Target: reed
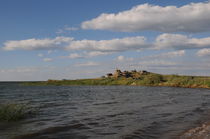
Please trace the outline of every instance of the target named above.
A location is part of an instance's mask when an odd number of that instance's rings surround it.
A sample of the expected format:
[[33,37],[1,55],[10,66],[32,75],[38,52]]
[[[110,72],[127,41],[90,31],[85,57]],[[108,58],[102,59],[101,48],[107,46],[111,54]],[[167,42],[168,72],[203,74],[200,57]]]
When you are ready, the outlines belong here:
[[0,104],[0,121],[6,121],[8,122],[13,121],[17,121],[25,118],[33,114],[35,111],[33,110],[25,104],[21,104],[9,103],[11,104],[7,103],[9,104]]

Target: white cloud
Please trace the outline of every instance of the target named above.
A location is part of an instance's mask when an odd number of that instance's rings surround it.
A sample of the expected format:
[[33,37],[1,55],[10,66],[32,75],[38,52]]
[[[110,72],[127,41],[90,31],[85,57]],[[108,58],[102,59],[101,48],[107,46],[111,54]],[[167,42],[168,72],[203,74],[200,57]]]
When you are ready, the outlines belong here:
[[49,54],[56,51],[57,50],[68,50],[72,52],[81,51],[83,52],[77,55],[81,55],[75,57],[75,53],[74,55],[69,57],[70,58],[78,58],[85,57],[83,58],[98,56],[107,55],[118,52],[133,51],[141,51],[147,49],[147,50],[168,49],[180,50],[191,49],[197,49],[210,48],[210,37],[202,38],[195,38],[184,35],[178,34],[171,34],[165,33],[156,37],[156,39],[152,42],[148,42],[146,38],[141,36],[131,37],[119,38],[115,38],[108,40],[75,40],[71,37],[57,37],[53,39],[33,39],[14,41],[8,41],[4,43],[4,45],[3,49],[6,50],[48,50],[48,54]]
[[73,59],[84,58],[88,58],[100,56],[112,54],[112,52],[106,52],[94,51],[90,51],[90,52],[76,53],[72,53],[68,56],[63,56],[60,58],[68,58]]
[[118,59],[116,60],[121,61],[125,60],[125,57],[121,55],[116,58]]
[[160,54],[159,56],[156,56],[156,58],[170,58],[184,56],[185,54],[185,50],[179,50],[181,51],[177,51]]
[[3,49],[6,50],[44,50],[50,50],[50,52],[54,49],[78,50],[85,50],[90,51],[92,52],[87,55],[91,56],[102,55],[106,55],[107,53],[123,51],[134,50],[139,50],[150,46],[145,42],[146,38],[141,36],[137,36],[135,37],[117,38],[109,40],[98,40],[100,41],[92,40],[75,40],[71,37],[57,37],[53,39],[31,39],[15,41],[8,41],[4,43],[4,45]]
[[204,48],[206,49],[202,49],[197,52],[197,55],[201,57],[204,56],[210,56],[210,48]]
[[98,66],[100,64],[92,61],[87,61],[89,62],[76,64],[73,66],[78,67],[85,67],[94,66]]
[[175,51],[171,52],[163,53],[150,56],[141,57],[140,59],[167,59],[171,58],[180,57],[185,55],[185,50],[178,50],[180,51]]
[[[204,38],[192,38],[188,36],[179,34],[171,34],[165,33],[156,37],[155,41],[150,43],[146,41],[146,38],[141,36],[122,38],[117,38],[109,40],[98,40],[100,41],[92,40],[75,40],[71,42],[69,46],[66,47],[67,50],[76,50],[91,51],[84,57],[88,57],[100,55],[105,55],[116,52],[131,51],[141,50],[146,49],[171,49],[178,50],[193,49],[197,49],[206,48],[210,47],[210,37]],[[183,50],[179,52],[183,53]]]
[[46,62],[50,62],[54,60],[51,58],[44,58],[43,61]]
[[82,50],[106,52],[116,52],[125,51],[141,49],[148,47],[149,47],[147,43],[145,42],[146,38],[141,36],[136,36],[138,37],[132,37],[122,38],[120,39],[118,38],[110,40],[102,40],[98,41],[94,40],[86,40],[72,41],[72,43],[66,48],[69,50]]
[[162,6],[146,4],[138,5],[129,10],[120,12],[115,14],[114,13],[108,14],[104,13],[93,19],[82,23],[81,26],[84,29],[89,29],[110,30],[115,31],[134,32],[146,30],[149,30],[165,32],[177,32],[181,31],[186,32],[203,32],[210,31],[210,2],[201,2],[199,3],[192,3],[181,7],[171,6],[162,7]]
[[72,37],[57,37],[53,39],[45,38],[47,39],[31,39],[15,41],[8,41],[4,43],[4,45],[3,49],[6,50],[10,51],[11,50],[15,50],[19,49],[26,50],[40,50],[45,49],[43,50],[48,49],[63,49],[63,46],[66,44],[70,43],[73,39]]
[[204,38],[191,38],[185,35],[177,34],[171,34],[166,33],[159,35],[154,43],[155,48],[158,49],[166,49],[170,48],[175,49],[182,49],[180,50],[187,49],[194,49],[205,48],[210,47],[210,37]]

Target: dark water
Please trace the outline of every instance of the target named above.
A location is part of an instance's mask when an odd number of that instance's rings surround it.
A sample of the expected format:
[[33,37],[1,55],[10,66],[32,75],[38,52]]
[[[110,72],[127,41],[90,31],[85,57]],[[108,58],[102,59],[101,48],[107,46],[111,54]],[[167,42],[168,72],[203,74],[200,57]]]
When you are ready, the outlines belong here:
[[187,129],[194,127],[209,118],[210,100],[210,90],[204,89],[173,88],[169,87],[147,87],[125,86],[44,86],[40,87],[34,86],[21,86],[17,84],[0,83],[0,103],[9,102],[20,102],[27,103],[31,106],[39,108],[39,112],[36,116],[18,122],[0,123],[0,139],[8,139],[12,138],[19,139],[93,139],[116,139],[120,138],[125,139],[167,139],[176,138]]

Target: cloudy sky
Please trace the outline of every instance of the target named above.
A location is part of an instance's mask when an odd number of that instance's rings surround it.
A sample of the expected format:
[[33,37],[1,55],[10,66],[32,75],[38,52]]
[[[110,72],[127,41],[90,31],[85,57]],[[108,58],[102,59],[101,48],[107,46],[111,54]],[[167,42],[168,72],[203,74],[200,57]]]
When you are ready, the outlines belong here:
[[59,79],[71,79],[99,77],[118,68],[125,70],[129,70],[133,69],[140,70],[145,70],[165,74],[206,75],[210,76],[210,1],[198,0],[177,0],[175,1],[163,0],[82,0],[20,0],[16,1],[12,0],[0,0],[0,81],[21,81],[36,80]]

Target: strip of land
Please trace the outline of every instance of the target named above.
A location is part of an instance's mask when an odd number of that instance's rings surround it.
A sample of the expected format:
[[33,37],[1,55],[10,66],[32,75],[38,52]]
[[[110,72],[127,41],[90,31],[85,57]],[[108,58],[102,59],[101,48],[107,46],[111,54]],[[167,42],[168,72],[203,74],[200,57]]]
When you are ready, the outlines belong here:
[[210,77],[206,76],[193,76],[173,75],[163,75],[155,73],[153,73],[145,71],[138,71],[134,70],[130,71],[122,71],[117,69],[114,73],[109,73],[105,76],[99,77],[101,78],[87,79],[67,80],[66,79],[60,80],[52,80],[36,82],[27,82],[23,84],[28,85],[125,85],[144,86],[166,86],[175,87],[196,88],[210,88]]

